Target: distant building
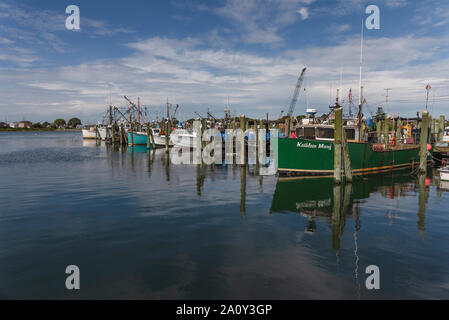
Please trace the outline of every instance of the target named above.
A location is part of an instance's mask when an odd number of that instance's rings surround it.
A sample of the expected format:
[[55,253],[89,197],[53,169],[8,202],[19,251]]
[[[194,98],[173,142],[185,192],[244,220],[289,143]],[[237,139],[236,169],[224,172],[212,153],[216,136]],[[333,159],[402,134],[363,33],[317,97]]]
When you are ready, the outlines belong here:
[[19,127],[19,123],[17,122],[13,122],[9,124],[10,128],[14,128],[15,129]]
[[19,128],[31,128],[32,124],[32,122],[28,121],[22,121],[20,122],[19,123]]
[[0,122],[0,128],[4,128],[2,129],[7,128],[10,126],[6,123],[2,122]]

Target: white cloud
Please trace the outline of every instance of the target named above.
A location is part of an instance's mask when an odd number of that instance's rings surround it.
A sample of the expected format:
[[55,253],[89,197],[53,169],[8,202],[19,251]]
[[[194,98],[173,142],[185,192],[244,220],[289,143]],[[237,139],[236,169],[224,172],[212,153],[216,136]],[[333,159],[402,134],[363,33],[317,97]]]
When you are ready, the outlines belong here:
[[337,32],[343,32],[347,31],[351,29],[351,26],[348,24],[342,24],[344,25],[340,25],[336,27]]
[[302,20],[306,20],[309,16],[309,12],[308,8],[304,7],[302,7],[298,12],[300,15]]
[[[229,95],[235,113],[245,113],[250,116],[261,117],[268,111],[273,118],[286,106],[302,66],[308,66],[307,81],[309,102],[321,112],[327,112],[330,83],[334,82],[333,88],[338,87],[341,64],[344,71],[343,78],[344,96],[350,87],[357,96],[359,41],[356,37],[331,47],[312,47],[299,50],[282,52],[272,57],[230,50],[205,48],[201,40],[189,38],[183,39],[171,39],[158,37],[128,44],[135,52],[123,59],[105,60],[53,69],[6,69],[0,70],[0,85],[11,89],[2,91],[0,107],[9,107],[10,116],[34,113],[44,116],[68,116],[79,115],[85,120],[95,120],[94,116],[101,114],[107,102],[110,89],[115,104],[124,104],[123,95],[127,95],[136,99],[139,95],[143,104],[152,106],[150,114],[154,117],[162,114],[162,106],[168,96],[172,102],[181,104],[180,115],[183,119],[191,117],[194,111],[202,112],[210,106],[213,113],[220,114]],[[371,109],[375,109],[375,103],[383,101],[384,88],[393,88],[391,110],[403,114],[413,114],[422,107],[424,99],[424,87],[429,81],[437,90],[437,96],[449,95],[449,59],[437,59],[441,43],[447,43],[447,39],[410,37],[372,39],[366,41],[365,71],[364,75],[365,93]],[[305,109],[303,93],[297,107],[297,114]],[[399,103],[399,100],[412,100],[410,104]],[[435,103],[436,109],[443,107],[441,103]],[[69,101],[78,101],[74,105]]]
[[275,0],[269,1],[247,0],[243,1],[239,0],[228,0],[224,6],[216,10],[216,13],[225,18],[230,19],[235,25],[236,29],[236,33],[240,35],[242,40],[248,43],[269,44],[278,44],[284,42],[283,38],[278,33],[287,26],[291,25],[298,21],[296,13],[300,5],[303,0]]

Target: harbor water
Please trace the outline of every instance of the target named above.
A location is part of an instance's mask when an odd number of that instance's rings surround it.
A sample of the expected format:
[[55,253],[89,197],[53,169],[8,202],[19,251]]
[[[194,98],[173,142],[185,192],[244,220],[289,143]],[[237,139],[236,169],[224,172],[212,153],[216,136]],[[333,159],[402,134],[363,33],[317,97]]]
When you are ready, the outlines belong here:
[[[337,299],[449,299],[449,192],[442,188],[435,171],[422,181],[408,172],[398,172],[357,178],[352,185],[337,187],[327,178],[281,179],[275,176],[259,176],[255,167],[178,165],[171,164],[164,150],[147,153],[146,148],[117,149],[91,141],[83,141],[80,132],[5,133],[0,134],[0,299]],[[66,290],[66,268],[71,264],[80,268],[80,290]],[[366,289],[367,267],[375,265],[380,269],[380,290]]]

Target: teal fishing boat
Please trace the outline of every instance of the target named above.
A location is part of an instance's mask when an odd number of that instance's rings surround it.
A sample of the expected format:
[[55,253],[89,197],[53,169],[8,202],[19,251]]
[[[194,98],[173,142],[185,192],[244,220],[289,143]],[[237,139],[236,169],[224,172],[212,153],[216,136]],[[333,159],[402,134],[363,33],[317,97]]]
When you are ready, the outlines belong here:
[[[130,145],[147,145],[147,133],[143,132],[133,132],[135,133],[128,132],[128,141]],[[150,143],[150,148],[152,148],[152,146]]]

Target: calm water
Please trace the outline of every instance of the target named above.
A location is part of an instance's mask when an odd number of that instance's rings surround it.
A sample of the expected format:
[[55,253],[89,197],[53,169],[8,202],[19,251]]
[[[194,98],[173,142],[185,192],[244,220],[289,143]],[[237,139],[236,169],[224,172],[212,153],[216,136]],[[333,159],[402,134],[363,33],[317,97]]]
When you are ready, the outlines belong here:
[[[275,176],[261,177],[254,174],[254,168],[177,166],[168,165],[163,149],[154,153],[117,151],[82,140],[79,133],[0,133],[0,299],[41,298],[250,299],[270,299],[335,298],[354,299],[449,298],[449,193],[440,189],[436,178],[431,179],[429,188],[420,187],[415,177],[400,173],[374,176],[360,180],[345,188],[334,188],[332,182],[326,179],[278,180]],[[81,269],[81,291],[72,292],[65,289],[65,267],[74,264]],[[381,272],[381,291],[368,291],[365,287],[365,268],[370,265],[378,265]]]

